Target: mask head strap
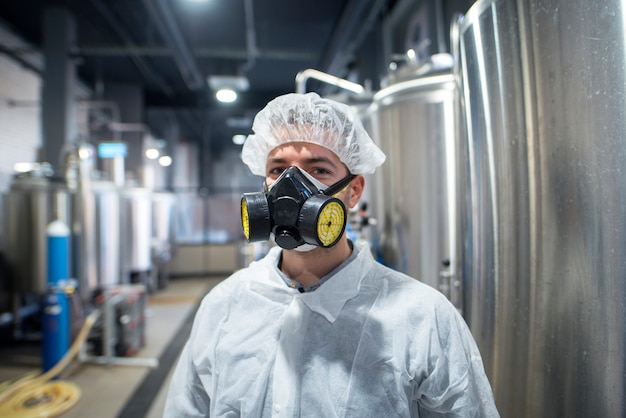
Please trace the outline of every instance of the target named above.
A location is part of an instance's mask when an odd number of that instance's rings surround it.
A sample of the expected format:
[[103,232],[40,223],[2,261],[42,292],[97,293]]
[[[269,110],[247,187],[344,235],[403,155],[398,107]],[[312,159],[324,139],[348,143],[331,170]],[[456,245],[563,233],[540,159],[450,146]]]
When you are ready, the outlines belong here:
[[339,192],[349,184],[356,176],[357,175],[352,174],[348,174],[347,176],[340,180],[323,191],[324,194],[328,196],[332,196],[337,193]]

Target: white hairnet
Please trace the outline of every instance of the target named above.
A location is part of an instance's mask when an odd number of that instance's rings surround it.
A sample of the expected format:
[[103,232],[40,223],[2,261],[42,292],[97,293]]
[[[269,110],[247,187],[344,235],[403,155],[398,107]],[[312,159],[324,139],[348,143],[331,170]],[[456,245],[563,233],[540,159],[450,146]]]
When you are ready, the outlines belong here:
[[298,94],[290,93],[276,98],[268,103],[255,117],[252,128],[254,134],[248,136],[242,150],[242,160],[255,175],[266,176],[266,161],[270,151],[282,144],[293,142],[307,142],[320,145],[334,152],[347,167],[352,174],[370,174],[385,161],[385,155],[374,143],[364,128],[359,118],[351,107],[335,101],[321,98],[317,93]]

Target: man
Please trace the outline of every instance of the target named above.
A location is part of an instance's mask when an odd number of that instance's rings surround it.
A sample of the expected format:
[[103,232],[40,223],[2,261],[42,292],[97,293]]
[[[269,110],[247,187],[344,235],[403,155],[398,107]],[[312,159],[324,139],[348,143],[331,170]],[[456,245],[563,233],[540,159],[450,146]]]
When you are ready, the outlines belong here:
[[203,300],[172,380],[165,411],[165,417],[399,417],[498,417],[479,352],[462,318],[451,304],[436,290],[374,261],[367,245],[351,243],[345,236],[345,209],[356,206],[365,186],[364,174],[372,173],[384,160],[384,154],[377,148],[352,110],[347,106],[311,94],[290,94],[273,99],[255,118],[253,129],[242,150],[242,158],[254,174],[265,176],[265,192],[244,195],[242,213],[245,234],[249,240],[264,239],[272,235],[277,245],[262,259],[237,272],[213,289]]

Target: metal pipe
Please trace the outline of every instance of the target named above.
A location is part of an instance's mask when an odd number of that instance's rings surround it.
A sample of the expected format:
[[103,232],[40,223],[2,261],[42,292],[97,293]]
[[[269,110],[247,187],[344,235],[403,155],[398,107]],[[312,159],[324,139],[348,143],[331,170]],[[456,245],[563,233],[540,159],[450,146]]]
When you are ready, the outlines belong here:
[[109,127],[112,131],[117,132],[138,132],[142,133],[149,132],[149,127],[142,123],[123,123],[114,121],[109,123]]
[[319,62],[318,67],[330,73],[338,73],[346,70],[348,60],[352,58],[355,50],[359,47],[366,35],[372,28],[374,24],[376,16],[380,13],[386,3],[386,0],[352,0],[346,5],[333,34]]
[[170,96],[173,94],[173,90],[169,86],[147,63],[140,55],[138,51],[141,48],[137,48],[126,30],[104,4],[102,0],[90,0],[92,4],[117,35],[121,37],[125,45],[129,50],[130,59],[132,60],[141,74],[148,80],[156,84],[166,96]]
[[173,13],[166,1],[160,0],[155,1],[149,0],[144,0],[143,4],[150,14],[165,41],[173,52],[176,64],[187,86],[192,90],[199,90],[205,85],[204,80],[196,64],[195,59],[190,50],[181,32],[177,23],[173,17]]
[[257,55],[256,34],[254,22],[253,4],[253,0],[244,0],[245,16],[246,28],[247,58],[247,62],[244,67],[246,71],[251,69],[255,64],[255,60]]
[[[72,56],[81,57],[112,57],[132,55],[137,57],[141,56],[154,57],[167,57],[172,55],[171,49],[166,47],[152,46],[137,46],[133,47],[127,46],[104,46],[85,45],[77,47]],[[255,47],[255,58],[283,60],[288,61],[297,61],[316,60],[317,54],[311,51],[295,51],[276,49],[269,49],[261,50]],[[250,53],[248,50],[239,49],[207,48],[196,48],[194,51],[194,56],[202,58],[237,59],[246,59]],[[4,49],[0,45],[0,53],[17,54],[21,50],[12,50]]]
[[299,72],[296,76],[296,93],[306,93],[306,82],[311,78],[339,87],[357,94],[362,94],[365,92],[365,88],[361,85],[317,70],[313,69],[307,69]]

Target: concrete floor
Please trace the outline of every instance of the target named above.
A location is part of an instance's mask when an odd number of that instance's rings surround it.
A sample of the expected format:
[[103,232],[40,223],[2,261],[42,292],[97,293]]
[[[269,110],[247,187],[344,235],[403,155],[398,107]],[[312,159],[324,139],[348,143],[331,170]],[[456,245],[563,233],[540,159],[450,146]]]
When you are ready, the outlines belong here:
[[[170,280],[167,288],[147,296],[145,347],[134,356],[124,358],[132,361],[139,360],[146,360],[158,362],[158,366],[108,364],[104,365],[75,360],[59,378],[64,381],[72,382],[80,387],[81,395],[77,404],[61,416],[67,418],[111,418],[142,417],[151,418],[162,417],[165,398],[171,376],[182,342],[188,335],[185,331],[201,297],[211,288],[221,281],[223,277],[213,278],[179,278]],[[0,383],[16,380],[28,373],[40,370],[41,361],[38,347],[34,345],[29,349],[7,350],[0,346]],[[177,336],[180,341],[173,341]]]

